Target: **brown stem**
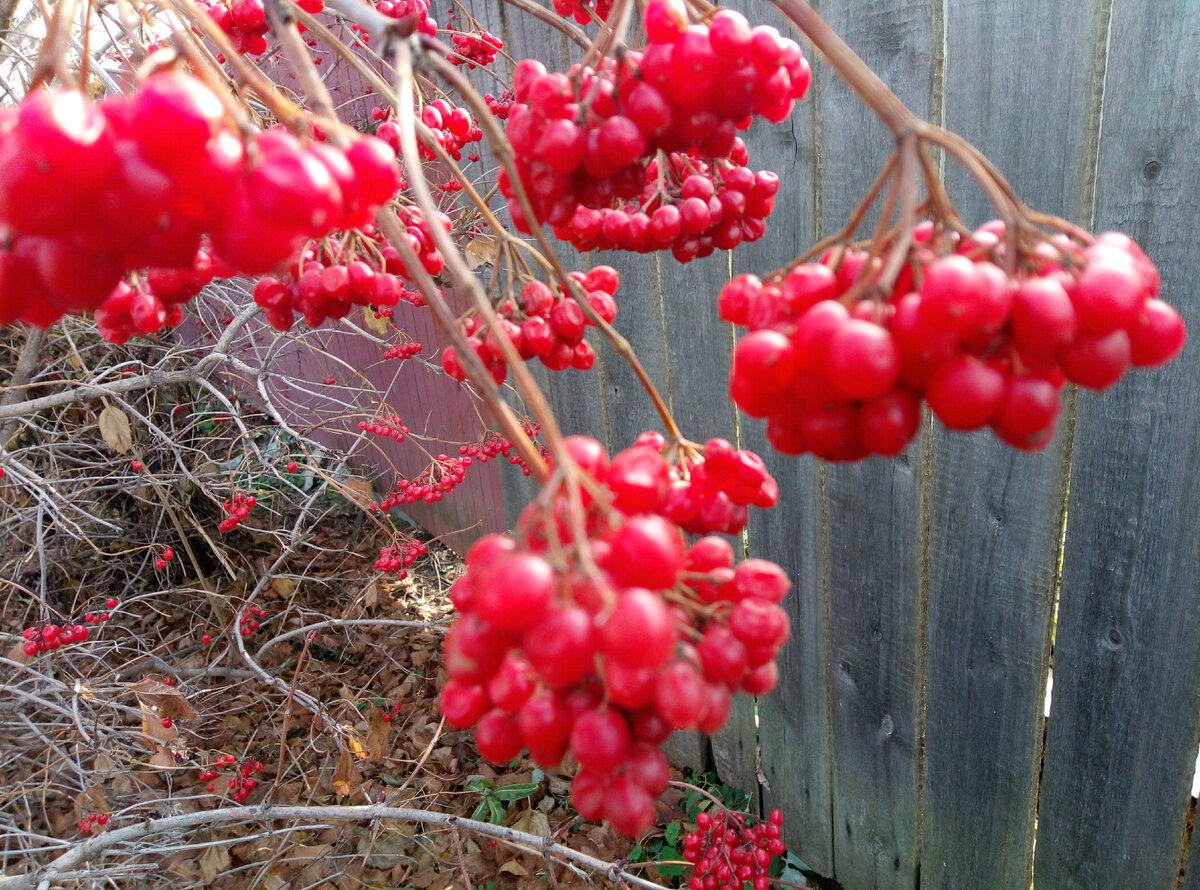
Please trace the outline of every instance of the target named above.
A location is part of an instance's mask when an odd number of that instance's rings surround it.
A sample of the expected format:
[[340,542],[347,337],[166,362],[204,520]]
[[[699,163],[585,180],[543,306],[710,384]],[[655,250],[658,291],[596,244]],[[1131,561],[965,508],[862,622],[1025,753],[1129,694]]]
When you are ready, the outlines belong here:
[[540,225],[522,181],[513,161],[513,150],[476,90],[450,65],[437,54],[437,44],[433,43],[434,52],[424,54],[423,61],[454,87],[476,114],[480,125],[497,158],[507,171],[519,203],[543,254],[550,263],[557,278],[568,288],[589,319],[609,340],[613,347],[629,365],[651,399],[670,438],[678,438],[681,434],[671,412],[627,340],[595,313],[576,282],[569,275]]

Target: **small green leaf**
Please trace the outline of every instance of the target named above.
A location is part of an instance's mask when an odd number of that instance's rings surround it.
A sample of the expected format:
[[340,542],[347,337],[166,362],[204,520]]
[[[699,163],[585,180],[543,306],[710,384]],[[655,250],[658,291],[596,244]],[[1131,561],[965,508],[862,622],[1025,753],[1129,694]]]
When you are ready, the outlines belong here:
[[494,824],[500,825],[504,823],[505,819],[505,811],[498,800],[494,797],[489,795],[486,799],[490,812],[490,821]]
[[486,799],[481,801],[472,814],[471,819],[475,821],[482,821],[487,818],[488,804],[488,800]]
[[644,855],[644,849],[642,845],[638,843],[630,852],[626,858],[631,862],[636,862],[641,861]]
[[470,780],[464,788],[469,791],[473,791],[481,793],[485,793],[494,788],[494,783],[490,780],[482,777]]
[[[660,874],[664,877],[676,877],[684,873],[685,866],[677,865],[659,865],[657,867]],[[660,852],[657,858],[663,861],[672,861],[681,859],[677,849],[673,845],[664,847]]]
[[538,784],[526,783],[520,783],[502,787],[496,790],[495,795],[499,800],[506,801],[513,801],[527,798],[537,791],[540,786]]
[[681,828],[681,823],[677,822],[673,822],[668,825],[664,832],[664,838],[667,844],[674,846],[677,842]]

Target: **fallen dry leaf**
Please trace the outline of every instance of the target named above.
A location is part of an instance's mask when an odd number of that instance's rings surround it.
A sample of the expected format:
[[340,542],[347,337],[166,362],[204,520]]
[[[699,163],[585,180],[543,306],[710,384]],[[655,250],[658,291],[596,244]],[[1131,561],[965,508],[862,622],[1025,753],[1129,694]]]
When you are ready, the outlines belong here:
[[371,703],[368,707],[368,717],[369,729],[365,745],[365,758],[367,762],[375,764],[380,763],[390,747],[388,743],[390,724],[384,720],[387,712]]
[[99,415],[98,425],[103,440],[112,452],[120,454],[127,454],[131,449],[133,444],[129,417],[120,409],[108,404]]
[[464,251],[470,269],[474,270],[482,265],[493,263],[497,255],[496,239],[486,235],[478,235],[465,246]]
[[225,845],[213,845],[207,847],[199,859],[200,870],[206,882],[212,883],[217,876],[229,869],[232,863],[231,857]]
[[343,797],[349,797],[361,785],[362,777],[356,764],[354,756],[348,746],[342,750],[336,770],[332,779],[332,787],[336,794]]
[[387,336],[389,330],[387,320],[376,313],[369,305],[364,308],[364,320],[368,329],[381,337]]
[[174,756],[164,747],[158,747],[149,760],[149,765],[163,769],[172,769],[176,766]]
[[159,681],[148,678],[127,687],[137,696],[142,709],[156,714],[160,719],[164,718],[192,720],[196,718],[197,713],[180,691]]

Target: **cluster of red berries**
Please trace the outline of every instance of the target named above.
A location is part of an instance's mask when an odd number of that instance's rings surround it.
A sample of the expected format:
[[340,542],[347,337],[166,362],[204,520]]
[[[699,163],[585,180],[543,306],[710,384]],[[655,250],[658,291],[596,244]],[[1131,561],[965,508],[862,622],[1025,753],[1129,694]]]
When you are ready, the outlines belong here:
[[407,577],[407,570],[419,559],[424,557],[428,551],[427,545],[419,540],[411,539],[403,539],[398,542],[380,549],[379,556],[374,568],[378,571],[398,573],[398,578],[402,580]]
[[265,610],[260,607],[253,605],[248,605],[238,618],[239,632],[243,637],[248,637],[257,631],[260,627],[260,623],[259,619],[265,618],[267,614]]
[[748,827],[744,813],[725,811],[712,815],[706,812],[698,813],[696,820],[697,830],[684,836],[683,857],[694,864],[694,875],[689,883],[690,890],[741,890],[749,882],[755,890],[767,890],[770,886],[769,870],[775,858],[784,855],[786,849],[781,837],[783,814],[778,808],[770,813],[768,821]]
[[[260,55],[268,50],[266,35],[269,29],[262,0],[200,0],[199,5],[230,39],[237,51],[247,55]],[[298,0],[297,5],[302,9],[314,15],[324,10],[323,0]]]
[[[509,302],[502,304],[500,323],[522,358],[528,361],[536,357],[549,369],[557,371],[572,367],[582,370],[590,369],[595,361],[595,351],[584,337],[586,330],[592,323],[580,305],[563,284],[557,290],[534,278],[522,288],[518,307]],[[594,266],[588,273],[573,272],[569,275],[583,291],[590,306],[600,318],[611,323],[618,311],[614,296],[619,286],[619,274],[611,266]],[[462,322],[469,343],[497,383],[501,383],[507,378],[507,368],[498,339],[487,324],[478,316],[468,315]],[[465,380],[466,372],[455,347],[448,347],[442,353],[443,367],[447,374],[457,380]]]
[[[699,243],[702,236],[729,247],[762,236],[764,216],[771,211],[777,180],[759,179],[748,167],[745,146],[736,134],[758,115],[774,121],[783,119],[811,82],[811,72],[798,45],[768,26],[752,28],[740,13],[721,9],[704,24],[689,25],[683,0],[652,0],[643,11],[649,43],[645,53],[629,52],[619,61],[606,58],[598,69],[574,67],[568,74],[550,73],[536,60],[525,59],[517,66],[513,89],[519,104],[507,120],[506,133],[517,155],[517,168],[537,215],[580,242],[648,250],[677,247],[684,256],[697,256],[710,245]],[[679,153],[672,163],[676,179],[693,179],[684,171],[712,158],[686,194],[669,192],[676,183],[658,183],[668,171],[649,166],[660,152]],[[516,228],[528,232],[531,222],[514,202],[511,210]],[[614,201],[624,202],[616,216],[592,213],[574,219],[579,209],[612,210]],[[497,182],[510,201],[514,196],[513,184],[502,169]]]
[[150,75],[133,94],[93,101],[77,90],[37,89],[26,96],[18,107],[0,109],[0,220],[7,229],[0,260],[5,286],[0,292],[0,325],[17,320],[44,327],[66,314],[96,310],[111,295],[128,272],[146,267],[191,268],[205,231],[211,236],[215,251],[232,270],[247,274],[267,272],[290,254],[306,237],[319,237],[340,226],[356,226],[370,219],[374,208],[394,194],[397,170],[393,151],[381,140],[360,136],[346,152],[318,143],[304,144],[280,129],[258,134],[251,152],[227,121],[221,100],[197,79],[173,70]]
[[402,361],[410,359],[414,357],[422,351],[423,347],[421,343],[416,341],[394,344],[387,349],[382,357],[386,360],[395,359]]
[[391,723],[395,715],[399,713],[402,709],[402,703],[398,702],[392,706],[390,711],[384,714],[382,719],[386,723]]
[[556,12],[565,18],[573,18],[580,24],[588,24],[595,20],[606,20],[611,12],[614,4],[613,0],[597,0],[593,4],[583,0],[554,0],[553,5]]
[[255,284],[252,292],[255,302],[263,308],[268,320],[275,329],[285,332],[293,326],[296,313],[301,313],[309,327],[317,327],[327,319],[344,318],[355,305],[389,307],[399,302],[403,289],[394,275],[375,269],[362,259],[340,257],[332,242],[324,241],[293,260],[286,275],[261,277]]
[[[514,447],[511,441],[497,433],[493,433],[483,443],[460,446],[459,453],[485,464],[494,457],[506,457],[510,464],[521,467],[524,475],[529,476],[532,472],[518,452],[514,452]],[[524,432],[531,440],[535,440],[540,430],[540,424],[523,425]],[[548,452],[545,447],[535,442],[542,458],[548,457]]]
[[912,256],[889,294],[878,299],[855,299],[868,256],[859,249],[827,254],[821,262],[797,266],[779,281],[765,284],[752,276],[738,276],[720,292],[720,317],[751,329],[736,346],[730,381],[731,396],[750,416],[767,417],[767,438],[778,451],[791,454],[810,452],[827,460],[856,460],[872,454],[897,455],[917,432],[922,397],[947,428],[964,431],[989,426],[999,439],[1021,450],[1042,449],[1053,437],[1066,381],[1101,390],[1118,381],[1131,366],[1156,366],[1177,355],[1187,335],[1180,314],[1157,297],[1160,282],[1155,266],[1128,236],[1107,232],[1086,245],[1058,235],[1043,241],[1013,279],[1004,271],[1004,226],[989,222],[966,240],[925,223],[917,228]]
[[467,468],[472,464],[472,458],[464,456],[452,457],[440,453],[426,469],[413,479],[400,479],[396,482],[394,491],[383,499],[370,505],[370,509],[382,511],[386,511],[398,506],[420,502],[435,503],[440,501],[455,488],[465,477]]
[[613,466],[620,466],[623,473],[642,473],[648,480],[653,478],[656,491],[662,488],[662,480],[668,480],[662,500],[654,505],[646,504],[643,509],[660,514],[690,534],[707,534],[716,532],[732,535],[739,534],[747,524],[749,505],[765,509],[776,506],[779,495],[778,486],[762,459],[752,451],[735,449],[729,441],[721,438],[710,439],[702,450],[690,443],[674,448],[661,433],[649,431],[638,436],[633,447],[622,452],[613,459]]
[[160,557],[155,562],[155,568],[160,571],[165,569],[169,563],[173,560],[175,554],[174,553],[173,547],[169,546],[164,547]]
[[[245,761],[235,775],[228,780],[228,792],[232,792],[233,799],[238,803],[244,802],[252,791],[258,786],[258,780],[253,778],[254,774],[263,772],[263,765],[261,761]],[[224,755],[213,762],[214,766],[201,771],[199,775],[200,781],[208,783],[205,790],[209,793],[216,793],[216,781],[219,777],[218,767],[230,767],[238,761],[234,755]]]
[[[112,619],[110,612],[87,612],[84,616],[84,624],[99,624],[107,622]],[[106,606],[111,609],[116,608],[117,600],[114,598],[109,598],[106,602]]]
[[430,7],[429,0],[376,0],[375,9],[381,14],[405,22],[412,23],[414,31],[431,37],[436,37],[438,29],[437,21],[429,15]]
[[502,91],[500,98],[489,94],[485,94],[484,99],[486,105],[490,113],[499,120],[507,120],[516,104],[516,100],[511,91],[507,89]]
[[[477,122],[465,108],[455,106],[445,99],[439,99],[424,106],[420,117],[441,147],[456,160],[460,160],[464,146],[482,140],[483,134]],[[390,117],[391,109],[374,108],[371,113],[374,118],[383,120],[376,132],[377,137],[385,141],[399,154],[401,143],[401,131],[398,121]],[[434,161],[437,156],[431,148],[419,141],[419,154],[425,160]]]
[[739,137],[730,158],[714,160],[710,165],[697,157],[672,154],[667,158],[666,173],[660,180],[658,159],[647,164],[645,184],[639,197],[615,207],[599,209],[579,206],[566,224],[554,226],[555,236],[568,241],[581,251],[621,249],[643,253],[669,248],[680,263],[710,256],[716,249],[731,250],[743,242],[754,242],[766,232],[766,217],[773,212],[780,179],[769,171],[754,172],[745,166],[746,150]]
[[374,421],[361,421],[357,424],[359,430],[375,435],[390,438],[397,442],[402,442],[409,432],[409,428],[402,422],[400,415],[393,415]]
[[223,507],[228,516],[218,524],[219,531],[226,532],[234,529],[249,516],[257,502],[256,496],[237,493],[230,499],[224,502]]
[[456,66],[466,65],[472,70],[479,66],[485,67],[494,61],[497,53],[505,45],[501,39],[484,30],[479,32],[469,32],[455,31],[452,35],[453,52],[447,54],[449,59]]
[[[572,518],[566,492],[558,491],[551,505],[532,504],[521,517],[515,539],[491,534],[479,540],[466,555],[466,572],[453,583],[450,596],[460,615],[444,642],[444,661],[449,677],[440,699],[447,721],[459,727],[475,726],[479,753],[493,762],[508,762],[526,748],[542,767],[555,767],[570,749],[581,768],[571,787],[575,807],[586,819],[608,818],[619,832],[636,836],[654,823],[653,797],[666,788],[669,766],[659,747],[674,728],[716,732],[727,721],[735,691],[764,694],[777,683],[776,654],[789,635],[789,616],[777,605],[791,585],[781,568],[762,559],[745,560],[735,570],[733,548],[726,539],[710,535],[688,547],[679,526],[652,512],[667,494],[668,477],[648,475],[619,455],[611,462],[602,444],[586,437],[569,437],[566,445],[574,462],[604,493],[587,497],[586,515]],[[592,574],[580,550],[587,545],[600,574]],[[574,527],[586,528],[588,542],[574,540]]]
[[120,282],[109,296],[93,313],[101,334],[109,342],[123,343],[133,336],[153,334],[165,327],[176,327],[182,320],[182,307],[215,278],[230,278],[235,272],[212,253],[211,244],[205,236],[190,268],[151,268],[134,283]]
[[110,817],[110,813],[89,813],[83,817],[77,826],[82,833],[91,833],[94,826],[103,830],[109,821]]
[[[84,624],[70,624],[58,625],[48,624],[44,626],[33,626],[25,628],[22,632],[22,636],[25,641],[22,648],[26,656],[33,657],[43,652],[56,650],[62,647],[87,640],[89,635],[88,627]],[[108,612],[97,616],[89,612],[85,623],[99,623],[110,619]],[[115,606],[116,600],[110,599],[109,601]]]

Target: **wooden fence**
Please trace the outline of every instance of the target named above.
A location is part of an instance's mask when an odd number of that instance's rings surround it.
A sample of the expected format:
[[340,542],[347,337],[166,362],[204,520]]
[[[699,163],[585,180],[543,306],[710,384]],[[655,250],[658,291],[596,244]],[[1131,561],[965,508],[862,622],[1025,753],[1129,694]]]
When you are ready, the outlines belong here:
[[[1104,395],[1071,392],[1057,440],[1041,455],[1020,454],[983,435],[951,435],[933,422],[900,458],[843,466],[768,456],[783,495],[778,509],[754,515],[748,532],[751,551],[782,563],[796,583],[788,602],[795,635],[783,654],[780,689],[756,703],[742,703],[711,749],[721,775],[787,812],[790,847],[810,866],[852,890],[1169,890],[1200,890],[1200,842],[1189,848],[1190,790],[1200,733],[1200,349],[1194,344],[1165,369],[1135,373]],[[938,0],[822,0],[819,11],[917,112],[966,136],[992,157],[1031,205],[1099,230],[1119,228],[1137,238],[1162,269],[1164,294],[1200,332],[1200,4],[1178,0]],[[691,437],[726,436],[769,456],[760,425],[736,415],[725,395],[732,332],[715,317],[715,294],[732,273],[775,269],[844,222],[891,148],[886,131],[816,59],[811,97],[783,125],[753,127],[746,136],[755,166],[778,171],[784,184],[766,239],[683,267],[671,259],[602,254],[575,262],[608,262],[622,271],[618,321]],[[593,374],[568,371],[545,382],[566,430],[594,435],[616,451],[657,423],[631,372],[605,347]],[[565,64],[569,48],[553,31],[494,0],[474,0],[470,9],[512,53]],[[989,218],[986,202],[961,170],[949,165],[945,180],[968,223]],[[519,476],[504,481],[510,519],[530,493]],[[757,21],[782,22],[761,2],[742,6]],[[1044,715],[1050,669],[1055,683],[1048,720]]]

